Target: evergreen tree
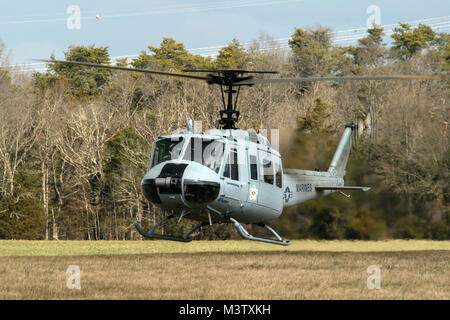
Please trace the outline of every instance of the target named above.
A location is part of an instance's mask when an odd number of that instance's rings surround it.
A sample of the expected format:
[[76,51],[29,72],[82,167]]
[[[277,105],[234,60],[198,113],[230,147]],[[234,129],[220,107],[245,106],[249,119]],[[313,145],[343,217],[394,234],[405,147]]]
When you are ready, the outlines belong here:
[[436,35],[434,31],[430,27],[423,24],[419,24],[417,28],[411,28],[410,24],[404,23],[399,23],[400,27],[394,28],[394,32],[391,36],[394,40],[393,45],[393,49],[400,59],[405,60],[411,58],[414,54],[419,53],[424,49],[429,48],[433,43],[435,39]]
[[217,69],[246,69],[250,61],[250,57],[244,48],[235,37],[228,45],[220,49],[216,58],[215,65]]
[[151,53],[149,54],[144,51],[135,59],[130,64],[136,68],[145,69],[147,68],[152,69],[162,69],[169,70],[173,69],[179,71],[186,69],[201,69],[208,68],[210,64],[210,59],[197,55],[193,55],[185,48],[183,43],[177,43],[173,38],[163,38],[163,39],[159,47],[147,46]]
[[[79,97],[94,96],[98,96],[102,88],[109,80],[112,74],[111,70],[106,69],[56,63],[50,63],[48,66],[48,71],[45,75],[39,74],[35,74],[35,81],[36,85],[41,87],[51,85],[58,81],[67,81],[70,85],[73,94]],[[110,65],[108,47],[97,47],[92,46],[69,46],[69,50],[64,52],[65,60],[69,61],[86,62],[98,64],[103,64]],[[50,60],[54,60],[54,55],[52,55]]]

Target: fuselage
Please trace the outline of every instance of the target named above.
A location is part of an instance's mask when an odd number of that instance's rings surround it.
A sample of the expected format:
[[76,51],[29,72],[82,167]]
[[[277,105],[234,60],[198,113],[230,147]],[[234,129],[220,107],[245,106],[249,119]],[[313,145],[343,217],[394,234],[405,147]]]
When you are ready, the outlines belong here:
[[189,219],[208,222],[216,222],[221,220],[221,215],[229,216],[245,223],[265,222],[279,217],[283,208],[283,175],[282,162],[279,153],[271,147],[270,142],[263,136],[252,131],[234,130],[218,130],[214,129],[202,134],[185,133],[160,137],[155,141],[148,171],[142,180],[142,187],[144,194],[148,200],[158,205],[164,210]]
[[283,208],[296,205],[337,191],[334,190],[320,190],[324,186],[344,186],[343,177],[334,174],[332,170],[322,171],[287,169],[283,172],[282,161],[279,152],[273,149],[267,138],[253,131],[214,129],[202,134],[185,133],[158,137],[153,146],[149,168],[141,183],[144,194],[146,198],[166,211],[184,218],[210,223],[228,221],[226,217],[230,217],[244,223],[252,223],[267,222],[277,218],[281,215]]

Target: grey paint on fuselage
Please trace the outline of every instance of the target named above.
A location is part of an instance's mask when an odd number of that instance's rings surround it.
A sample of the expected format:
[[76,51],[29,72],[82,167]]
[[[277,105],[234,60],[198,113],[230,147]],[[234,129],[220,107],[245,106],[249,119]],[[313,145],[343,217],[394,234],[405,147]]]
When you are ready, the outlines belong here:
[[[225,143],[225,152],[219,172],[217,173],[199,163],[180,159],[176,159],[162,162],[149,169],[142,181],[149,179],[155,179],[160,173],[163,166],[168,163],[184,163],[188,164],[183,175],[183,180],[190,179],[212,181],[220,183],[220,193],[217,199],[207,205],[194,205],[186,201],[184,197],[184,189],[181,194],[159,194],[162,203],[160,206],[165,210],[179,215],[184,210],[190,212],[184,217],[195,220],[209,222],[208,211],[213,212],[210,216],[213,222],[221,220],[215,212],[228,215],[243,223],[264,222],[279,218],[283,207],[282,188],[264,182],[260,180],[250,180],[250,168],[248,164],[249,153],[255,150],[277,160],[281,164],[281,159],[279,153],[271,148],[270,144],[265,137],[258,135],[259,143],[251,142],[247,131],[237,130],[214,130],[208,131],[214,134],[197,134],[187,133],[159,137],[177,139],[182,136],[185,142],[191,138],[214,139],[219,140]],[[230,148],[236,148],[238,152],[238,162],[239,180],[234,180],[224,176],[224,164],[230,152]],[[185,143],[180,154],[181,156],[186,152],[187,144]],[[250,197],[249,190],[258,194]],[[149,163],[153,163],[153,153]],[[263,176],[259,169],[258,175]]]
[[329,186],[333,185],[338,186],[343,186],[344,182],[343,178],[335,176],[328,172],[306,170],[288,169],[284,173],[285,186],[284,184],[283,204],[284,208],[289,207],[326,195],[330,194],[337,191],[324,190],[320,191],[316,190],[315,186]]

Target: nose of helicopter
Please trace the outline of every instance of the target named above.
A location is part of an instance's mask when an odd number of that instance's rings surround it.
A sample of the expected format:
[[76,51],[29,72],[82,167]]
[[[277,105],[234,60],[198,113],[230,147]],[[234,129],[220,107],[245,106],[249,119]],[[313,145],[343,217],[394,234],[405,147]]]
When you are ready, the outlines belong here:
[[174,198],[167,195],[174,195],[178,194],[183,197],[187,202],[193,205],[203,205],[212,202],[219,196],[220,190],[220,180],[217,173],[206,167],[195,162],[185,163],[177,163],[170,162],[163,164],[160,168],[155,167],[148,171],[142,181],[142,189],[145,197],[151,202],[164,205],[165,198],[172,199]]
[[183,191],[185,200],[192,204],[204,204],[212,202],[219,196],[220,188],[220,182],[218,175],[210,169],[202,165],[195,163],[191,163],[186,169],[183,175]]

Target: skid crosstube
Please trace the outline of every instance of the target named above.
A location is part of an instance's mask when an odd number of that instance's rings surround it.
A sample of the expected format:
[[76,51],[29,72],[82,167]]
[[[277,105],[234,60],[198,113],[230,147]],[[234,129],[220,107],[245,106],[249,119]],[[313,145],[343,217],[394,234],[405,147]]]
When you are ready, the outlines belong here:
[[277,239],[273,239],[258,237],[256,237],[252,235],[236,220],[230,217],[229,219],[234,225],[237,230],[241,236],[249,240],[256,241],[264,242],[273,244],[282,245],[286,246],[292,244],[290,243],[292,242],[283,240],[275,231],[274,229],[263,223],[258,223],[257,225],[266,229],[272,233]]
[[153,233],[157,227],[166,221],[175,217],[175,215],[169,215],[160,220],[150,231],[146,232],[142,230],[138,221],[136,221],[133,223],[139,233],[144,237],[152,239],[158,239],[176,241],[184,242],[188,242],[192,241],[192,238],[190,238],[190,235],[201,227],[207,225],[207,223],[203,222],[197,225],[193,228],[183,237],[179,237],[169,236],[158,234]]

